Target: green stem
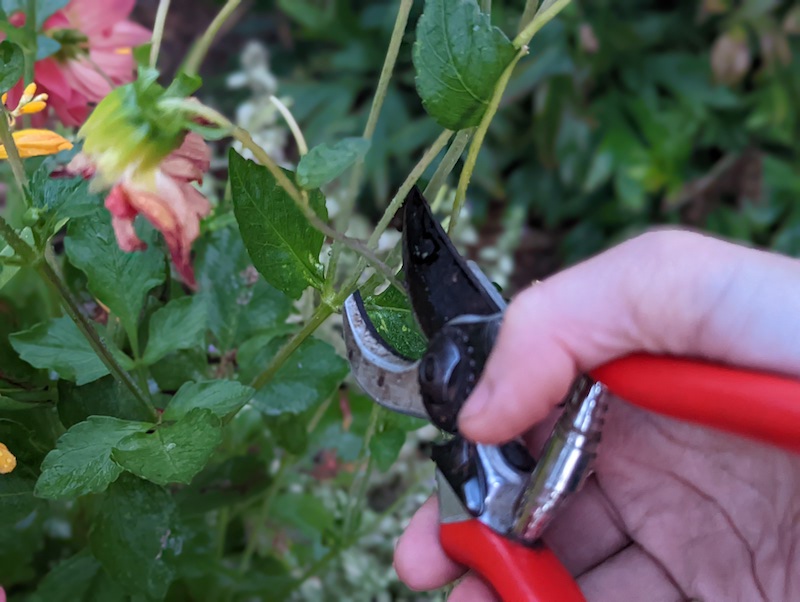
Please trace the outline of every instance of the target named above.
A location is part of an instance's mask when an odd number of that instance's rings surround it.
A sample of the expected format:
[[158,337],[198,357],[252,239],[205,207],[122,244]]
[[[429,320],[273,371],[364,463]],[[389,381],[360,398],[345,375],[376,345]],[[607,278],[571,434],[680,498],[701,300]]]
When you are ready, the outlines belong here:
[[195,46],[191,50],[185,65],[185,72],[190,75],[196,75],[207,54],[210,47],[221,28],[241,3],[241,0],[228,0],[209,26]]
[[518,61],[528,52],[524,48],[519,50],[503,72],[498,80],[488,106],[476,130],[463,168],[461,172],[448,228],[448,233],[454,232],[456,224],[466,198],[466,191],[476,164],[478,154],[491,122],[498,109],[500,101],[515,67]]
[[17,233],[11,225],[0,215],[0,237],[2,237],[20,259],[21,258],[26,265],[34,264],[37,260],[37,256],[35,250],[30,247]]
[[157,9],[151,41],[151,45],[149,61],[149,65],[152,69],[156,67],[164,32],[166,19],[169,10],[170,0],[160,0]]
[[27,189],[27,179],[19,152],[11,132],[6,111],[3,108],[0,112],[0,139],[6,151],[13,176],[21,194],[27,203],[29,196]]
[[62,305],[69,316],[74,322],[85,337],[97,355],[108,369],[110,373],[128,389],[136,400],[155,421],[158,415],[154,406],[126,371],[121,367],[105,344],[88,318],[84,316],[71,293],[49,263],[42,261],[37,266],[37,270],[42,278],[60,295]]
[[431,201],[436,197],[450,174],[463,153],[474,132],[474,128],[460,130],[456,135],[451,145],[436,170],[424,192],[424,196]]
[[180,108],[187,112],[207,120],[231,135],[245,147],[252,152],[257,161],[271,173],[278,183],[286,192],[311,225],[326,236],[347,246],[365,259],[378,270],[384,273],[387,279],[395,283],[399,284],[394,275],[373,251],[361,241],[347,236],[339,232],[321,220],[310,206],[306,191],[299,190],[272,158],[255,142],[249,132],[235,125],[226,117],[217,111],[198,102],[188,101],[184,99],[170,100],[162,102],[163,107]]
[[280,463],[279,467],[270,486],[265,495],[264,500],[257,516],[254,532],[249,538],[241,559],[238,570],[239,574],[242,575],[249,569],[250,562],[259,542],[261,531],[266,523],[269,516],[269,510],[276,496],[283,484],[287,469],[294,461],[294,457],[288,454],[282,457]]
[[314,313],[302,329],[293,336],[284,344],[264,370],[253,379],[250,386],[258,390],[270,381],[291,355],[328,317],[334,313],[334,307],[325,303],[323,303],[316,308]]
[[480,11],[486,14],[489,15],[491,14],[492,1],[490,0],[481,0],[480,5]]
[[298,152],[301,157],[308,153],[308,146],[304,136],[300,127],[293,115],[286,105],[274,95],[270,95],[269,99],[272,104],[276,107],[283,117],[291,131],[298,148]]
[[444,130],[423,156],[400,187],[384,213],[367,243],[370,248],[374,248],[382,234],[386,229],[413,186],[451,138],[453,132],[449,130]]
[[518,33],[521,33],[532,21],[535,15],[539,5],[539,0],[527,0],[518,26]]
[[377,403],[372,406],[368,424],[357,461],[360,464],[364,464],[364,459],[366,456],[366,465],[363,473],[359,479],[355,479],[350,489],[349,497],[352,501],[345,518],[343,529],[343,539],[348,540],[353,534],[353,525],[356,516],[360,514],[364,502],[366,497],[366,492],[371,474],[372,468],[372,458],[369,452],[369,445],[375,433],[382,408]]
[[[411,9],[413,5],[413,0],[401,0],[379,79],[362,136],[367,140],[371,140],[374,134],[381,111],[394,70]],[[355,165],[351,173],[347,197],[347,207],[343,208],[343,219],[349,219],[349,213],[353,206],[360,187],[364,168],[363,157]]]
[[[515,48],[520,49],[527,45],[535,34],[545,25],[561,12],[570,2],[570,0],[557,0],[542,10],[536,12],[532,19],[513,40],[513,44]],[[524,19],[528,8],[526,5],[526,13],[522,14]]]

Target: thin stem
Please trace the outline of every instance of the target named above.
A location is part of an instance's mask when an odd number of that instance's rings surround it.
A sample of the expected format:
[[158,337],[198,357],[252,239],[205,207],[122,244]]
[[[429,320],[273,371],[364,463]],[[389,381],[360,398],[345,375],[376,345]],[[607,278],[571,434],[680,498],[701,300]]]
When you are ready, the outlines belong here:
[[350,489],[349,496],[352,502],[345,517],[343,529],[343,538],[346,540],[352,536],[353,524],[357,515],[360,514],[360,507],[364,501],[368,484],[372,469],[372,458],[369,452],[369,446],[376,430],[381,411],[381,406],[374,404],[371,410],[368,424],[357,461],[360,465],[364,463],[364,458],[366,458],[366,464],[363,475],[359,478],[354,480]]
[[218,33],[227,20],[240,5],[241,0],[228,0],[201,37],[191,51],[185,65],[185,72],[190,75],[194,75],[198,73],[199,69],[207,54],[210,47]]
[[16,183],[24,199],[28,200],[27,183],[27,179],[22,161],[11,132],[5,108],[0,111],[0,140],[5,148],[7,153],[9,163]]
[[474,128],[460,130],[456,135],[451,145],[436,170],[424,192],[424,196],[430,200],[434,199],[437,195],[463,153],[474,132]]
[[491,14],[492,0],[481,0],[480,3],[480,11],[486,14]]
[[537,12],[533,18],[516,37],[513,41],[514,48],[521,49],[527,45],[535,34],[545,25],[561,12],[570,2],[570,0],[556,0],[551,4],[545,5],[544,9]]
[[499,78],[488,106],[476,130],[463,168],[461,172],[448,228],[448,233],[454,232],[457,221],[466,198],[466,191],[477,161],[477,157],[491,122],[498,109],[500,101],[513,71],[518,61],[528,52],[524,48],[519,50]]
[[[407,24],[410,12],[413,5],[413,0],[401,0],[379,79],[362,136],[367,140],[371,140],[374,134],[383,104],[385,100]],[[347,207],[348,213],[353,206],[360,187],[363,174],[363,157],[357,161],[351,173],[347,197],[349,206]],[[350,215],[344,215],[345,220]]]
[[292,133],[298,148],[299,154],[301,157],[308,153],[308,146],[301,129],[299,125],[289,109],[283,102],[274,95],[270,95],[269,99],[278,110],[284,118]]
[[153,419],[157,419],[157,413],[152,403],[145,395],[130,376],[120,365],[99,335],[89,319],[84,316],[72,295],[64,283],[59,277],[49,263],[42,261],[37,266],[37,270],[42,278],[60,295],[62,305],[69,316],[73,320],[103,363],[114,376],[128,389],[139,404],[143,406]]
[[36,252],[21,238],[10,224],[0,215],[0,237],[2,237],[20,259],[26,264],[33,264],[38,260]]
[[279,467],[267,492],[256,520],[255,533],[249,538],[241,559],[238,570],[239,574],[243,575],[249,567],[251,559],[258,545],[260,532],[269,517],[269,511],[273,501],[283,484],[287,469],[293,462],[293,456],[287,454],[281,458]]
[[449,130],[444,130],[423,156],[400,187],[384,213],[369,239],[367,244],[373,249],[381,236],[404,201],[410,190],[439,153],[446,145],[452,136],[453,132]]
[[293,336],[286,343],[277,353],[263,371],[256,376],[252,381],[250,386],[258,390],[271,380],[295,350],[334,312],[334,308],[324,302],[316,308],[314,313],[304,327]]
[[170,0],[160,0],[157,10],[154,24],[153,33],[151,39],[151,45],[149,61],[149,65],[152,69],[156,67],[164,32],[166,20],[170,5]]
[[518,33],[521,33],[531,22],[535,15],[539,5],[539,0],[527,0],[525,6],[524,10],[519,22],[518,29]]
[[251,151],[260,164],[270,171],[277,182],[286,192],[310,224],[321,233],[335,241],[340,242],[360,255],[379,271],[383,272],[388,280],[398,283],[394,275],[369,247],[359,240],[345,235],[332,228],[320,219],[309,204],[306,191],[299,190],[272,158],[253,139],[249,132],[235,125],[223,115],[217,111],[198,102],[180,99],[164,101],[163,106],[183,109],[188,113],[199,116],[216,125],[231,135],[246,148]]

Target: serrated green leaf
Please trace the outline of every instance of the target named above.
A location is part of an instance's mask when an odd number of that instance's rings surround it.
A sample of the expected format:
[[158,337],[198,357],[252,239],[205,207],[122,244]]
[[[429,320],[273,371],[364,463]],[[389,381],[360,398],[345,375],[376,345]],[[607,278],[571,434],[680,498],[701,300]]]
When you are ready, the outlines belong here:
[[[330,345],[318,339],[310,338],[303,342],[265,386],[256,392],[251,404],[266,415],[275,416],[286,413],[297,414],[317,405],[333,393],[347,374],[349,368],[347,362],[339,356]],[[268,355],[275,352],[285,342],[283,338],[270,340]]]
[[54,224],[66,218],[75,218],[89,215],[95,213],[102,205],[102,199],[95,193],[90,192],[88,181],[81,177],[72,178],[52,177],[49,166],[45,164],[34,172],[30,180],[29,186],[33,206],[47,214],[50,220]]
[[24,56],[21,47],[5,39],[5,41],[0,42],[0,92],[5,92],[11,89],[20,79],[23,75],[24,67]]
[[131,253],[124,252],[119,247],[111,225],[110,214],[106,211],[94,211],[91,215],[70,221],[65,242],[65,249],[70,262],[87,276],[89,290],[118,317],[129,336],[136,332],[140,315],[148,292],[165,280],[165,267],[163,255],[154,247]]
[[145,423],[122,420],[110,417],[94,416],[72,427],[59,438],[55,449],[48,454],[42,464],[42,472],[36,484],[35,495],[49,499],[65,499],[103,491],[118,478],[122,471],[121,467],[111,459],[112,448],[129,435],[147,430],[151,425]]
[[86,420],[91,416],[111,416],[125,420],[148,421],[151,417],[147,411],[133,395],[129,389],[121,384],[119,380],[109,375],[85,385],[79,386],[67,381],[62,380],[58,382],[58,398],[57,409],[59,417],[63,425],[68,428]]
[[383,472],[389,469],[397,459],[406,439],[406,433],[401,429],[394,427],[389,427],[382,431],[375,434],[370,440],[369,445],[370,454],[379,470]]
[[72,321],[66,317],[61,317],[39,324],[28,330],[13,334],[9,337],[12,346],[23,360],[37,368],[52,370],[62,378],[73,381],[80,385],[88,383],[108,374],[108,370]]
[[[318,258],[325,236],[310,225],[289,195],[282,189],[269,171],[231,150],[229,157],[229,173],[235,214],[244,243],[255,267],[270,284],[296,300],[309,285],[319,288],[323,285],[322,268]],[[318,191],[309,193],[309,205],[322,220],[327,219],[324,196]],[[286,173],[292,179],[291,173]]]
[[58,564],[42,579],[33,595],[29,598],[27,602],[91,602],[95,601],[112,602],[123,602],[128,599],[126,592],[118,585],[114,583],[102,567],[99,561],[92,556],[88,549],[84,550]]
[[256,333],[283,323],[292,310],[292,300],[262,279],[253,266],[237,228],[233,225],[211,233],[201,244],[196,263],[196,270],[201,296],[206,302],[208,310],[208,327],[216,339],[216,343],[221,352],[226,352]]
[[194,475],[204,468],[214,450],[222,439],[221,423],[211,410],[196,407],[178,421],[171,423],[163,423],[145,432],[137,432],[119,441],[112,452],[112,458],[125,469],[152,482],[162,485],[173,483],[189,483]]
[[203,408],[208,410],[218,417],[222,418],[239,410],[254,395],[254,390],[235,381],[223,380],[209,380],[211,381],[193,382],[185,383],[176,393],[167,406],[163,416],[163,420],[177,420],[184,417],[196,408]]
[[406,294],[391,286],[379,295],[365,299],[364,304],[369,316],[379,335],[403,355],[411,359],[419,359],[424,354],[427,347],[427,341],[419,329]]
[[514,46],[500,29],[492,26],[488,15],[481,13],[476,0],[426,0],[424,10],[417,26],[417,38],[413,50],[417,90],[427,112],[442,126],[454,130],[464,129],[478,124],[486,109],[500,75],[516,54]]
[[296,174],[297,182],[301,187],[309,190],[317,188],[332,181],[343,173],[346,169],[365,156],[370,146],[370,142],[364,138],[356,137],[349,137],[332,144],[323,143],[314,147],[305,155],[299,161]]
[[185,297],[170,302],[164,307],[156,311],[150,319],[148,343],[142,361],[147,365],[153,364],[171,352],[179,350],[202,346],[206,327],[207,317],[206,305],[199,297]]
[[90,543],[92,552],[112,578],[130,593],[139,593],[153,599],[162,600],[173,577],[173,571],[162,556],[170,542],[171,528],[174,521],[175,507],[170,494],[163,488],[129,475],[122,475],[108,490],[90,534]]

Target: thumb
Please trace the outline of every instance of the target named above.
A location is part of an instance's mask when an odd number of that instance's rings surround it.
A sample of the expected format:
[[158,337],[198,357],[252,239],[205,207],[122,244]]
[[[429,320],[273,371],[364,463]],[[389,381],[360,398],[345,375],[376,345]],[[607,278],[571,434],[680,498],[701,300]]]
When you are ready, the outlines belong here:
[[509,304],[497,342],[478,385],[459,416],[459,429],[467,438],[484,443],[501,443],[525,432],[542,419],[562,400],[574,378],[611,360],[637,351],[688,356],[800,375],[800,321],[791,308],[800,307],[800,261],[735,245],[699,234],[680,231],[659,231],[642,235],[525,290]]

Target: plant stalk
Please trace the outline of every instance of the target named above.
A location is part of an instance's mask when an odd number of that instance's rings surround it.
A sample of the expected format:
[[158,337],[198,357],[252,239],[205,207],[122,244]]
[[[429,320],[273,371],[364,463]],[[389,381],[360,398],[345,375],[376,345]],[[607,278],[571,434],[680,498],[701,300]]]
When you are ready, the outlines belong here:
[[171,0],[160,0],[157,8],[151,40],[149,63],[150,68],[155,68],[157,64],[159,54],[164,32],[167,15],[168,14]]
[[15,182],[27,204],[29,205],[29,195],[27,187],[27,178],[18,149],[12,135],[6,111],[3,107],[0,111],[0,140],[5,148],[8,156],[8,161],[10,165]]
[[498,109],[500,101],[515,67],[518,61],[528,52],[523,47],[517,53],[505,69],[498,80],[488,106],[476,130],[466,158],[464,166],[461,172],[448,228],[448,234],[454,233],[458,218],[466,199],[466,191],[476,164],[478,155],[490,124]]
[[428,199],[432,201],[437,195],[463,153],[474,132],[474,128],[471,128],[458,131],[448,150],[436,170],[423,194]]
[[[531,20],[514,39],[512,43],[519,50],[526,46],[537,32],[545,25],[561,12],[570,2],[570,0],[557,0],[551,4],[536,12]],[[522,14],[524,19],[526,16],[528,7],[526,5],[526,13]]]
[[191,51],[185,65],[185,72],[189,75],[196,75],[210,48],[217,34],[228,19],[241,4],[241,0],[228,0],[220,11],[213,20]]

